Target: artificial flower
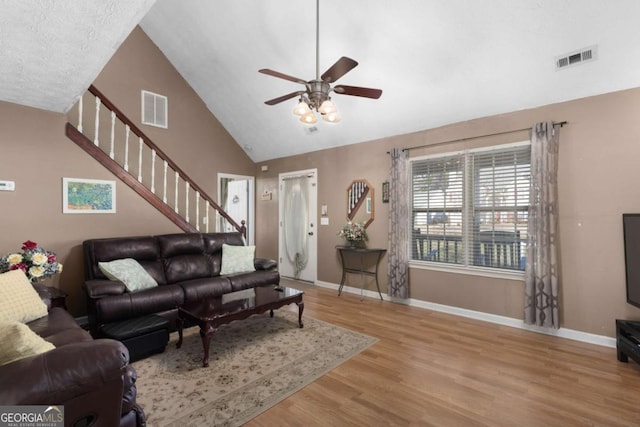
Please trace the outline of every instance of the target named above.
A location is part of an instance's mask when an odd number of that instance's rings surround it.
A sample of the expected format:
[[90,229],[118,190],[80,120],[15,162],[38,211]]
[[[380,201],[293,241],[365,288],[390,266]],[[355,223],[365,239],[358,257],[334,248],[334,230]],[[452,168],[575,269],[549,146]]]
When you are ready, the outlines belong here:
[[22,244],[23,253],[11,253],[0,258],[0,273],[12,270],[20,270],[24,272],[30,281],[34,281],[51,276],[62,271],[63,265],[58,262],[55,254],[42,248],[35,242],[28,240]]
[[349,221],[347,223],[338,234],[341,237],[348,241],[363,241],[367,240],[367,237],[364,225],[363,223],[356,223]]
[[34,253],[31,259],[33,264],[38,265],[36,266],[41,266],[48,262],[49,259],[47,255],[42,253]]
[[28,240],[22,244],[22,250],[33,250],[38,247],[37,243],[29,240]]
[[23,258],[21,254],[13,253],[14,254],[9,254],[6,256],[7,260],[10,264],[17,264],[22,262],[23,260]]

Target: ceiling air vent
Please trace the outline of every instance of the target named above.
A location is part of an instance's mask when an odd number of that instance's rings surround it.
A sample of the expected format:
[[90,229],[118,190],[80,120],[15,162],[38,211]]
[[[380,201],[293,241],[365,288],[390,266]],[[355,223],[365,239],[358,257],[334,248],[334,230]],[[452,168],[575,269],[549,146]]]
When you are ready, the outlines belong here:
[[577,65],[579,64],[597,59],[597,46],[592,46],[576,51],[572,52],[556,57],[556,69],[558,70]]
[[315,125],[313,126],[303,126],[304,130],[307,135],[313,135],[319,132],[320,129],[316,126]]
[[142,123],[148,125],[164,128],[168,128],[168,106],[167,108],[168,101],[167,97],[162,95],[156,94],[148,91],[142,90]]

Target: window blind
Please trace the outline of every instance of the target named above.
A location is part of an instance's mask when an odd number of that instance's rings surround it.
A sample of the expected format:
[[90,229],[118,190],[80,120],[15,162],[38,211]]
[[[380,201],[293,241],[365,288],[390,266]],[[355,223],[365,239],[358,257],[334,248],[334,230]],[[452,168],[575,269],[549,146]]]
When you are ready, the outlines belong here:
[[412,213],[412,259],[470,266],[518,270],[524,269],[524,255],[526,251],[526,234],[529,200],[530,172],[530,144],[506,148],[486,149],[439,157],[413,160],[411,165]]
[[502,150],[470,153],[470,160],[473,164],[472,170],[473,206],[470,210],[471,228],[470,261],[472,265],[487,267],[513,269],[517,270],[524,269],[523,257],[526,252],[526,236],[531,170],[530,145]]

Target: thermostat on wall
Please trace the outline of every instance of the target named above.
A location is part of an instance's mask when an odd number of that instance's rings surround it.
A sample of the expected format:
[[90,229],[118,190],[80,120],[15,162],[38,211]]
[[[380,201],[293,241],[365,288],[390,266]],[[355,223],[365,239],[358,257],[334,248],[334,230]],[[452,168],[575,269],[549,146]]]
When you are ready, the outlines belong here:
[[0,181],[0,191],[14,191],[15,189],[15,182],[13,181]]

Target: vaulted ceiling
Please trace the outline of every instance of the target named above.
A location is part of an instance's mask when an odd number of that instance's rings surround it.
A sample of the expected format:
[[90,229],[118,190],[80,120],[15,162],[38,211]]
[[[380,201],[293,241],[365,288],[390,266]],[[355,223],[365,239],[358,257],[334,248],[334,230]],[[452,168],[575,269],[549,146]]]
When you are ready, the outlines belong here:
[[[310,129],[292,114],[297,97],[270,107],[263,101],[305,88],[301,84],[257,73],[265,67],[308,81],[316,77],[316,0],[188,0],[72,1],[0,0],[0,100],[65,112],[86,89],[136,24],[140,25],[255,162],[437,127],[451,123],[640,86],[640,34],[637,23],[639,0],[397,0],[320,0],[320,74],[343,55],[360,62],[337,83],[384,89],[379,100],[331,94],[343,121],[332,125],[321,120]],[[596,59],[556,70],[556,58],[591,47]]]

